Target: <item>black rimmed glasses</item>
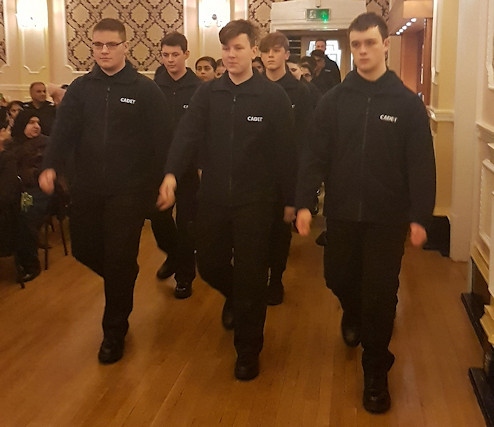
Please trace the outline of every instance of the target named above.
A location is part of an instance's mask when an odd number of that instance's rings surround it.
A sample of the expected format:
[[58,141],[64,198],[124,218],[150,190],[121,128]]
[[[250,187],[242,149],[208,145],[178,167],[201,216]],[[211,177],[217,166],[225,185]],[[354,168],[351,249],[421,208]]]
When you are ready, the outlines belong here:
[[109,42],[105,43],[99,42],[93,42],[92,45],[93,49],[98,51],[101,50],[106,46],[107,49],[111,51],[111,50],[115,50],[118,46],[125,42],[125,39],[124,41],[118,42]]

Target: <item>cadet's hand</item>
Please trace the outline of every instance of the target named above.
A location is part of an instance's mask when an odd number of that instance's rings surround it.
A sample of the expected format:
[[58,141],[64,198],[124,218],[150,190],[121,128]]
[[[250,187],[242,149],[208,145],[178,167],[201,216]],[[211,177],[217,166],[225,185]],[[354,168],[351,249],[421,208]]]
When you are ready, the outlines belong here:
[[414,222],[410,224],[410,241],[414,247],[421,247],[427,240],[427,234],[425,228],[420,225],[421,224],[415,223]]
[[173,174],[167,174],[164,179],[160,187],[159,192],[158,198],[156,204],[159,210],[165,210],[173,206],[175,202],[176,179]]
[[43,170],[39,176],[38,181],[40,187],[43,192],[47,194],[53,194],[55,186],[56,176],[57,178],[56,172],[54,169],[50,168],[48,169]]
[[296,212],[295,207],[291,206],[285,206],[284,209],[284,222],[288,224],[292,223],[295,220],[296,216]]
[[302,209],[298,210],[296,218],[296,227],[298,231],[301,236],[308,236],[310,232],[310,226],[312,219],[312,215],[309,209],[303,208],[305,209]]

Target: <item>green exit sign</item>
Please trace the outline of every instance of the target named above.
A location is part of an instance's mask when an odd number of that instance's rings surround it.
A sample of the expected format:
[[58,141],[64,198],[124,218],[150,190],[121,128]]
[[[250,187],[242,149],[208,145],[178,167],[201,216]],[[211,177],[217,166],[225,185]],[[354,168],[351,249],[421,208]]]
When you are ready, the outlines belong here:
[[330,19],[330,10],[328,9],[323,9],[318,8],[314,9],[306,9],[306,19],[310,21],[319,21],[328,22]]

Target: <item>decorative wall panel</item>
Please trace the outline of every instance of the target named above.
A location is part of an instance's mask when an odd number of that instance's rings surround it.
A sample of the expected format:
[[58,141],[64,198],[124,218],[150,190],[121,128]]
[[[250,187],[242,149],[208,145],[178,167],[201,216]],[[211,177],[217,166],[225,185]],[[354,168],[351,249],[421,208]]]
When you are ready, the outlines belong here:
[[6,63],[6,55],[5,34],[5,28],[4,21],[5,23],[4,14],[4,1],[0,0],[0,66],[5,65]]
[[270,16],[272,0],[250,0],[249,5],[248,16],[250,20],[254,22],[259,26],[261,38],[269,33],[270,23],[271,21]]
[[385,18],[387,18],[388,14],[389,14],[390,2],[389,0],[366,0],[366,4],[368,12],[374,12],[381,15]]
[[118,19],[125,23],[129,45],[129,60],[141,71],[154,71],[159,65],[159,43],[164,34],[173,31],[183,32],[183,2],[179,0],[119,0],[117,8],[115,0],[80,0],[66,2],[67,44],[69,62],[74,69],[78,71],[90,70],[94,64],[90,50],[92,29],[97,22],[103,18],[109,17]]

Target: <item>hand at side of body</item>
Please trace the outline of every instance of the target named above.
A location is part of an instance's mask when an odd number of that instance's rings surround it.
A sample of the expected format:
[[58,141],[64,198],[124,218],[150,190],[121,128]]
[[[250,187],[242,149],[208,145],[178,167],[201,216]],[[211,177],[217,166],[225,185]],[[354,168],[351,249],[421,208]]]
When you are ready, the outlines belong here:
[[55,187],[55,183],[57,176],[56,172],[54,169],[50,168],[48,169],[43,170],[39,176],[38,181],[40,187],[43,192],[47,194],[53,194]]
[[312,215],[309,209],[303,208],[305,209],[302,209],[298,210],[296,217],[296,227],[298,231],[301,236],[308,236],[310,232],[310,227],[312,220]]
[[427,240],[427,234],[425,228],[419,224],[414,222],[413,221],[410,225],[410,241],[414,247],[422,247],[422,246]]
[[159,210],[165,210],[173,206],[175,202],[175,192],[177,184],[175,176],[172,174],[167,174],[163,180],[159,190],[158,198],[156,204]]
[[295,207],[291,206],[285,206],[284,211],[284,222],[288,224],[292,223],[296,218],[296,211]]

